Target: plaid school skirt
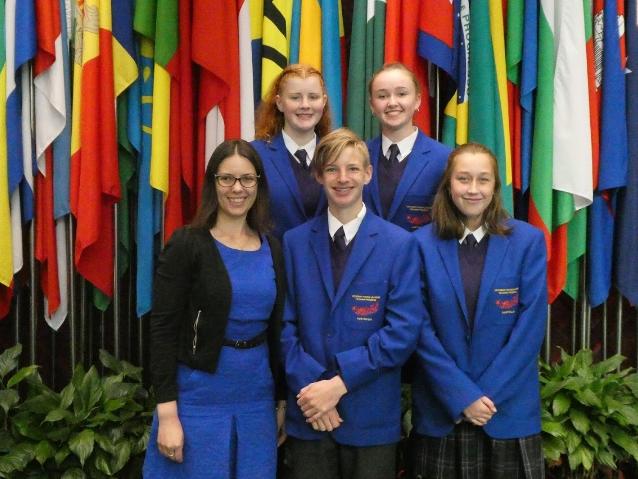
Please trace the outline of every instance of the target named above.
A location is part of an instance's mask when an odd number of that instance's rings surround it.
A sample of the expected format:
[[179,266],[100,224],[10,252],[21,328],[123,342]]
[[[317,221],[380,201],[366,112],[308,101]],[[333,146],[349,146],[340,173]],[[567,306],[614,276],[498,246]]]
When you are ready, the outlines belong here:
[[440,438],[424,436],[413,433],[410,438],[409,451],[409,477],[413,479],[545,479],[544,459],[540,434],[516,439],[501,440],[490,438],[482,429],[467,422],[462,422],[455,426],[455,430],[446,437]]

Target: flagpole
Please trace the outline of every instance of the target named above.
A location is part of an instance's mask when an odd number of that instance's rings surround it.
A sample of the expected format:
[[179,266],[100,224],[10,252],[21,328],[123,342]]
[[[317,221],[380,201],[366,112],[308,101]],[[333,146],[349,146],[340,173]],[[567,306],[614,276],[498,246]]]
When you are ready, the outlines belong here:
[[[617,325],[616,348],[616,354],[622,354],[622,345],[623,323],[623,301],[622,296],[619,292],[617,295],[617,308],[616,315]],[[620,365],[618,369],[620,371]]]
[[602,323],[603,321],[602,328],[603,329],[602,346],[603,360],[607,360],[607,338],[608,316],[608,311],[607,300],[605,300],[603,304],[603,314]]
[[589,306],[587,303],[587,288],[586,284],[587,278],[587,262],[584,257],[581,265],[580,284],[580,328],[581,326],[580,335],[580,348],[584,350],[587,346],[587,309]]
[[80,315],[79,336],[80,356],[80,360],[82,364],[86,365],[87,356],[86,352],[87,350],[86,343],[87,339],[86,302],[86,280],[82,277],[80,277]]
[[132,358],[132,343],[131,339],[132,335],[132,318],[136,316],[136,311],[134,305],[134,300],[133,293],[135,286],[135,278],[133,274],[133,268],[129,266],[129,272],[128,279],[129,277],[128,292],[128,313],[126,316],[126,342],[127,348],[126,357],[129,362]]
[[119,242],[118,237],[119,233],[118,226],[118,216],[119,206],[117,202],[114,206],[113,222],[114,220],[114,262],[113,273],[114,277],[113,298],[113,325],[114,347],[114,354],[116,358],[120,359],[120,307],[119,280],[118,248]]
[[551,355],[551,306],[549,303],[547,306],[547,319],[546,323],[545,344],[545,350],[544,354],[546,363],[549,363]]
[[35,241],[35,220],[31,221],[29,234],[30,242],[29,250],[30,258],[30,286],[31,290],[30,301],[30,317],[29,340],[29,354],[30,364],[36,364],[36,347],[37,307],[36,301],[37,283],[36,276],[34,243]]
[[571,350],[571,354],[576,354],[576,330],[578,327],[578,299],[574,299],[572,302],[572,333]]
[[20,319],[21,313],[20,315],[21,310],[20,305],[20,295],[16,287],[16,284],[14,280],[14,302],[13,309],[15,322],[14,320],[14,340],[15,344],[20,344]]
[[77,359],[77,340],[76,307],[75,274],[73,266],[73,256],[74,252],[73,245],[73,219],[69,216],[64,220],[67,221],[69,254],[67,255],[69,282],[69,304],[70,302],[69,315],[70,341],[70,353],[71,369],[75,367]]
[[440,70],[438,67],[434,67],[435,69],[435,101],[436,109],[435,107],[436,112],[435,119],[435,138],[439,141],[441,140],[440,135]]

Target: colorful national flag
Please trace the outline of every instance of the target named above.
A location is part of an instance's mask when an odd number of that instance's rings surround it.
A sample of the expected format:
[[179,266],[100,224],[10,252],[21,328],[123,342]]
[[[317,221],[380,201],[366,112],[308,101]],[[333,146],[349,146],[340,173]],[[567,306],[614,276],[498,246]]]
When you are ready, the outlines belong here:
[[[112,21],[110,0],[80,0],[81,14],[83,18],[81,51],[82,55],[81,81],[74,77],[75,92],[80,85],[79,96],[74,96],[74,134],[72,138],[72,152],[71,206],[76,219],[75,264],[79,273],[109,297],[113,295],[114,237],[114,203],[119,200],[120,190],[115,123],[115,94],[113,64],[113,48],[111,26]],[[75,105],[79,103],[80,107],[77,113]]]
[[[538,76],[531,172],[529,220],[544,232],[548,251],[548,279],[549,301],[553,302],[566,285],[568,255],[568,223],[574,218],[575,212],[590,204],[592,199],[591,170],[591,142],[583,2],[579,0],[556,2],[542,0],[539,13]],[[570,242],[572,250],[578,244],[575,237]],[[577,214],[577,221],[582,221],[582,216]]]
[[378,122],[371,112],[368,99],[367,87],[373,73],[383,65],[384,59],[384,50],[386,2],[377,0],[353,0],[353,14],[348,71],[346,110],[346,125],[362,138],[369,139],[379,134],[379,127]]
[[[415,113],[413,121],[416,126],[428,135],[431,135],[431,122],[429,104],[429,93],[427,69],[426,61],[419,54],[418,49],[420,10],[426,10],[426,3],[419,0],[387,0],[384,57],[385,63],[401,62],[413,72],[421,85],[421,104],[419,110]],[[447,9],[437,13],[437,16],[447,14]]]
[[608,297],[612,280],[612,261],[614,237],[614,220],[616,205],[617,188],[625,186],[627,171],[627,139],[624,40],[624,8],[622,0],[605,0],[601,19],[596,19],[597,25],[602,20],[602,69],[600,127],[600,160],[597,185],[590,216],[588,255],[588,292],[590,303],[593,307],[603,303]]
[[468,140],[487,145],[497,157],[502,185],[501,195],[504,207],[511,213],[513,212],[512,173],[509,108],[506,73],[504,23],[501,0],[473,0],[471,4],[469,80],[469,109]]
[[614,262],[615,284],[619,291],[634,306],[638,305],[638,133],[638,90],[638,4],[634,2],[628,2],[627,19],[626,23],[627,57],[626,98],[627,114],[628,146],[628,166],[626,187],[619,192],[617,206]]

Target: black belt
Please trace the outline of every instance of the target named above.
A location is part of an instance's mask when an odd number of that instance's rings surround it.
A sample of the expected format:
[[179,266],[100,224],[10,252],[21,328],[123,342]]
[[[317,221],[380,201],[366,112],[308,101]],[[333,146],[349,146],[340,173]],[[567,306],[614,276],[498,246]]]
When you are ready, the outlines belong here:
[[250,339],[244,340],[236,340],[228,339],[224,338],[222,345],[232,347],[238,349],[248,349],[256,347],[260,345],[265,342],[267,336],[266,332],[264,332]]

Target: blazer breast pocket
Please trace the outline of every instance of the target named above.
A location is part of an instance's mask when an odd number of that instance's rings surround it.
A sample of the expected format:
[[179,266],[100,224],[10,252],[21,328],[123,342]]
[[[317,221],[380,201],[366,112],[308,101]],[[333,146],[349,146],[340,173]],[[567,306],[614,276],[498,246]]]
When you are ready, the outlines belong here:
[[402,220],[412,229],[416,229],[431,222],[431,207],[433,199],[431,196],[423,195],[407,195],[403,202],[401,214],[402,216]]
[[369,330],[375,330],[380,328],[383,322],[385,301],[385,297],[387,290],[387,281],[379,281],[377,282],[363,282],[353,283],[348,292],[346,300],[345,324],[349,327],[354,329]]
[[512,322],[518,317],[519,303],[519,282],[517,277],[510,277],[508,278],[499,278],[494,284],[491,294],[491,306],[493,313],[494,321],[501,323],[507,323]]

